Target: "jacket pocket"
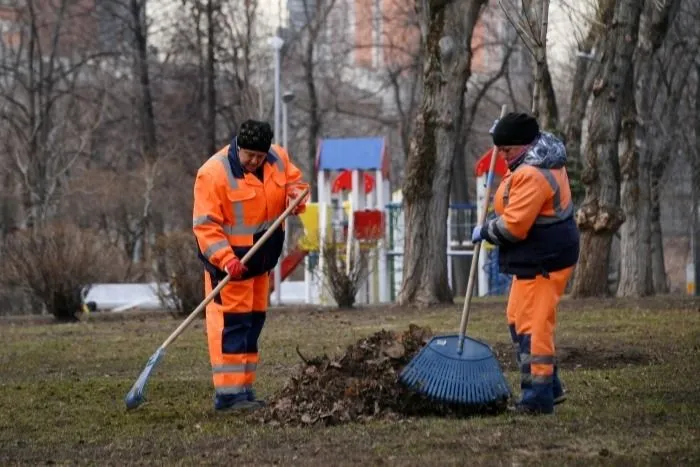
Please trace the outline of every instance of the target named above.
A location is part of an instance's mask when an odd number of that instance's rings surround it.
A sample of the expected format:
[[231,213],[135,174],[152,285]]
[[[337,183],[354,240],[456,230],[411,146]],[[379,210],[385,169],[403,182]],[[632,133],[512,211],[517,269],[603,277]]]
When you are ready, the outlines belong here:
[[279,171],[275,171],[272,175],[272,179],[275,183],[277,185],[283,188],[285,187],[287,180],[286,174],[283,172]]
[[227,190],[227,199],[231,202],[245,202],[254,199],[256,194],[254,189],[250,188],[242,188],[244,189],[231,190]]
[[256,220],[256,193],[254,189],[248,188],[244,188],[240,189],[227,191],[227,200],[231,203],[232,215],[232,219],[234,226],[249,225],[254,224]]
[[269,213],[270,216],[275,218],[281,214],[287,206],[286,201],[286,188],[287,176],[282,172],[276,171],[271,175],[272,183],[266,184],[266,196],[268,200],[268,206],[272,206],[272,209]]

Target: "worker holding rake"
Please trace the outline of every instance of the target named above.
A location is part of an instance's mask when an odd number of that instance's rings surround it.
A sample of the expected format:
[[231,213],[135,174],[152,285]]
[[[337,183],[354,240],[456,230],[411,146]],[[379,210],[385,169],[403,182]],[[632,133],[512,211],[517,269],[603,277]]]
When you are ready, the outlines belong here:
[[554,337],[556,309],[579,256],[579,232],[573,216],[574,208],[566,167],[566,152],[563,143],[551,134],[540,130],[535,118],[525,113],[509,113],[497,122],[491,131],[494,144],[508,163],[508,170],[495,194],[494,205],[496,217],[473,229],[472,238],[474,242],[485,240],[499,247],[499,265],[501,272],[513,275],[507,310],[507,319],[520,370],[521,380],[521,398],[515,406],[516,411],[522,413],[552,413],[555,405],[565,399],[555,360]]
[[[215,410],[254,409],[264,406],[264,402],[257,399],[253,388],[256,377],[256,368],[259,361],[258,342],[265,320],[269,294],[269,274],[278,261],[282,251],[285,236],[282,224],[244,265],[240,261],[267,229],[285,210],[290,200],[294,199],[309,185],[302,181],[302,173],[291,161],[285,149],[272,143],[273,134],[269,123],[250,120],[243,122],[232,142],[208,159],[198,171],[194,187],[193,229],[205,270],[205,293],[209,294],[229,273],[230,280],[206,307],[206,330],[215,391],[214,404]],[[290,213],[299,214],[305,210],[306,198]]]

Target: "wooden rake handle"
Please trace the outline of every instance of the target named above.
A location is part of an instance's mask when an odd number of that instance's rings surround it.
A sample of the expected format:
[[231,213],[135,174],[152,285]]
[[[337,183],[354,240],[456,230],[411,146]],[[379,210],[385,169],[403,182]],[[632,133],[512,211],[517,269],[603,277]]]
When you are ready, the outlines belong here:
[[[279,226],[303,200],[309,192],[310,187],[305,187],[303,191],[299,194],[294,199],[285,210],[262,236],[250,249],[241,260],[241,263],[246,264],[250,259],[262,246],[269,238]],[[174,341],[189,325],[195,318],[220,292],[230,279],[230,275],[228,273],[224,278],[205,298],[194,310],[163,343],[160,348],[164,349]]]
[[[457,352],[461,354],[463,346],[470,308],[470,304],[474,286],[481,248],[483,241],[480,241],[475,244],[471,264],[470,273],[465,297],[460,326]],[[492,183],[495,167],[497,152],[497,148],[494,144],[492,151],[487,179],[484,203],[484,208],[478,221],[478,225],[483,226],[487,216]],[[500,120],[506,115],[506,104],[501,107]]]

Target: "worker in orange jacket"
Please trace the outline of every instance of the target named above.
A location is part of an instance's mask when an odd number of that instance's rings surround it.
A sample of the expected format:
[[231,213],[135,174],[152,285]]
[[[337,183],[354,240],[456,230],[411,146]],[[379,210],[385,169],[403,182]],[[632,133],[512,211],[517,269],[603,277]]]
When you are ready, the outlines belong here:
[[[198,170],[194,186],[193,229],[205,271],[205,293],[209,294],[226,275],[230,273],[231,279],[206,309],[206,330],[215,391],[214,404],[216,410],[261,408],[265,402],[256,398],[253,388],[259,361],[258,342],[265,320],[269,293],[269,273],[276,265],[281,254],[285,237],[283,223],[244,266],[240,260],[269,227],[308,184],[302,182],[302,173],[291,161],[285,149],[272,143],[273,134],[269,123],[249,120],[242,123],[237,136],[227,145],[207,160]],[[291,213],[296,215],[305,211],[306,198]]]
[[521,398],[514,410],[523,413],[552,413],[556,404],[564,401],[565,397],[555,362],[554,334],[556,318],[556,309],[579,256],[579,232],[573,216],[574,208],[566,167],[566,152],[563,143],[550,133],[541,132],[535,117],[522,113],[510,113],[496,123],[491,131],[494,144],[508,163],[508,170],[495,194],[494,203],[496,217],[473,229],[472,238],[474,242],[485,240],[499,247],[499,265],[501,272],[513,275],[507,310],[507,319],[521,374]]

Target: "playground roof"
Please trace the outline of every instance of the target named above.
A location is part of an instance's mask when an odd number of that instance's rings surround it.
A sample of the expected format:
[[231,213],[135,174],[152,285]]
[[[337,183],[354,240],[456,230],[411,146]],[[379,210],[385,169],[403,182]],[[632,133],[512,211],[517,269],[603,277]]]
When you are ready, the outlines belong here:
[[[487,174],[490,166],[491,158],[493,151],[492,149],[487,149],[481,156],[475,165],[475,173],[477,177]],[[497,153],[495,165],[494,170],[494,174],[503,177],[507,173],[508,167],[506,162],[504,158]]]
[[332,138],[320,140],[318,150],[316,164],[318,170],[376,170],[381,169],[386,177],[388,176],[389,166],[384,137],[366,137],[364,138]]

